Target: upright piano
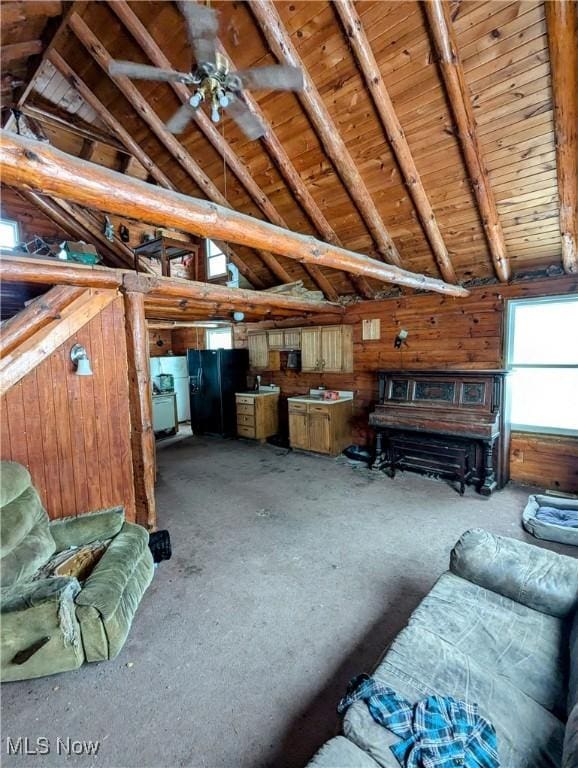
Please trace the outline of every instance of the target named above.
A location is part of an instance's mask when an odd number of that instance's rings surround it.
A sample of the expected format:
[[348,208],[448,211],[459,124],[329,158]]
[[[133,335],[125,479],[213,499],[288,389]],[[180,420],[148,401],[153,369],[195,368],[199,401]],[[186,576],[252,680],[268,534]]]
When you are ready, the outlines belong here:
[[376,435],[373,467],[377,469],[387,468],[394,477],[396,469],[405,469],[458,480],[462,495],[466,484],[473,484],[482,495],[489,495],[508,481],[509,430],[505,402],[505,370],[379,370],[379,401],[369,418],[369,424],[374,428]]

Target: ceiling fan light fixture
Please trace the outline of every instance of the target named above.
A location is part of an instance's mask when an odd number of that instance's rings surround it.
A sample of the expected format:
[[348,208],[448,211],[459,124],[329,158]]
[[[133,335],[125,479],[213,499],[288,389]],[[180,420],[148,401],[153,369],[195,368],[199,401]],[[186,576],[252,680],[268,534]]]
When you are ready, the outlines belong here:
[[204,97],[203,93],[199,90],[192,95],[189,101],[190,105],[193,109],[197,109],[200,105]]

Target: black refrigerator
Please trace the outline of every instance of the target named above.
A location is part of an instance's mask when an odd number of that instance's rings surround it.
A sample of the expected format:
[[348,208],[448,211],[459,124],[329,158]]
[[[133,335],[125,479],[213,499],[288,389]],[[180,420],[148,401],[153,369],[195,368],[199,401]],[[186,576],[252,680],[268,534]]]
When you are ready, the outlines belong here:
[[247,390],[246,376],[249,365],[248,350],[220,350],[188,350],[187,355],[189,378],[191,425],[194,434],[213,434],[225,436],[236,435],[236,412],[235,393]]

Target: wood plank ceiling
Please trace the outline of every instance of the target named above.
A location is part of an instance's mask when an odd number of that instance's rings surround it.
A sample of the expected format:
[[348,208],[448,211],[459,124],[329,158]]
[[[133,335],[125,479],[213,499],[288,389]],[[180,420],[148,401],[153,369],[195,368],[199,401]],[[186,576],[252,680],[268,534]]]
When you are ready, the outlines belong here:
[[[104,55],[151,64],[134,32],[142,22],[150,47],[156,45],[177,70],[190,70],[191,55],[181,14],[173,2],[76,2],[52,47],[122,125],[176,189],[199,198],[217,194],[239,211],[285,224],[293,230],[341,242],[346,248],[394,262],[396,252],[403,268],[441,278],[444,250],[459,282],[495,276],[495,263],[468,173],[455,115],[449,102],[424,6],[418,1],[341,3],[254,0],[250,2],[212,2],[221,15],[220,40],[235,68],[247,68],[298,56],[312,83],[306,94],[256,93],[254,99],[271,129],[261,141],[248,141],[228,117],[213,131],[196,122],[177,138],[199,170],[195,180],[129,100],[121,82],[113,82],[98,62]],[[477,129],[478,148],[496,210],[511,274],[562,264],[550,67],[544,1],[490,2],[462,0],[447,7]],[[41,118],[44,133],[57,148],[85,157],[90,129],[98,136],[90,160],[145,178],[148,172],[136,161],[121,160],[119,142],[66,78],[45,60],[24,105]],[[352,11],[358,15],[364,35],[392,105],[413,167],[419,175],[418,193],[412,185],[411,165],[399,164],[388,141],[391,131],[372,97],[355,36],[346,32]],[[317,277],[296,262],[276,256],[285,279],[302,279],[311,288],[326,282],[335,293],[365,292],[344,273],[323,269]],[[136,92],[164,123],[182,102],[169,84],[135,81]],[[280,283],[276,268],[262,254],[237,246],[235,252],[264,286]],[[337,159],[312,112],[328,120],[341,149]],[[235,158],[230,153],[228,167],[216,145],[235,155],[247,178],[240,180],[233,171]],[[66,132],[45,113],[68,120],[84,131]],[[307,199],[291,190],[291,176],[304,183]],[[392,236],[394,251],[385,253],[380,231]],[[91,32],[103,47],[97,56],[89,41]],[[352,186],[346,165],[350,160],[358,182]],[[133,18],[133,35],[126,27],[126,18]],[[370,280],[374,291],[388,287]],[[291,167],[278,167],[280,154]],[[13,40],[3,32],[3,45]],[[277,13],[281,26],[271,23]]]

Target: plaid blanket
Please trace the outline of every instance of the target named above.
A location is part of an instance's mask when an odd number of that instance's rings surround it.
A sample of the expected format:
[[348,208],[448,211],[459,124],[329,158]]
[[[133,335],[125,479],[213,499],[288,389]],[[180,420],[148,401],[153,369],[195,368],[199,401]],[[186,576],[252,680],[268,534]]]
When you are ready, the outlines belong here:
[[397,695],[393,689],[366,675],[361,675],[351,681],[346,695],[338,705],[338,712],[342,713],[355,701],[365,701],[374,720],[400,737],[401,741],[389,748],[403,768],[435,768],[463,765],[467,768],[499,768],[496,733],[493,726],[479,715],[477,704],[471,704],[446,696],[433,695],[413,705]]

